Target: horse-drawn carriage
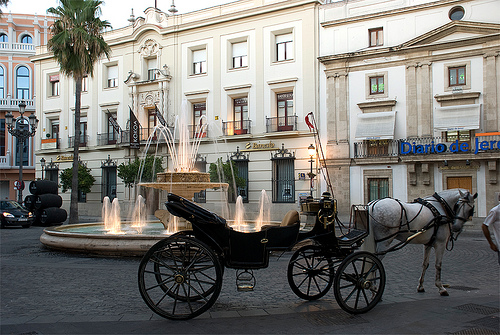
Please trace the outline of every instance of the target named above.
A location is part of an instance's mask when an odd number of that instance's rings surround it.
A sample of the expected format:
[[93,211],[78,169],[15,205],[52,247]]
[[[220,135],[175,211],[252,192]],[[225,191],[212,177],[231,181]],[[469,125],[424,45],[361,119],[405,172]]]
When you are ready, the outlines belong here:
[[293,292],[302,299],[313,300],[321,298],[333,287],[336,300],[343,309],[351,313],[364,313],[373,308],[381,299],[385,285],[385,274],[382,262],[372,253],[357,250],[368,233],[368,212],[366,206],[353,206],[351,224],[339,235],[335,228],[337,222],[336,203],[326,191],[319,201],[312,201],[302,204],[304,209],[315,214],[315,223],[311,231],[301,232],[297,212],[288,214],[280,226],[269,226],[255,232],[242,232],[232,229],[223,218],[180,196],[169,194],[166,206],[171,213],[192,223],[192,230],[179,232],[155,244],[142,259],[139,269],[139,284],[140,292],[147,305],[156,313],[169,319],[187,319],[198,316],[209,309],[216,301],[221,290],[224,268],[238,269],[237,279],[238,289],[251,289],[255,280],[251,271],[268,267],[270,252],[289,251],[301,241],[310,240],[307,244],[295,250],[288,265],[287,279]]

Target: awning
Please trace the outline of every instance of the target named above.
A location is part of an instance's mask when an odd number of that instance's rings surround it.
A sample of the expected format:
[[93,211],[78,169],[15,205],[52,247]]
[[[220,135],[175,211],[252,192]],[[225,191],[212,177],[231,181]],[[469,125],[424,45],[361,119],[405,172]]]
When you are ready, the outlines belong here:
[[441,107],[435,107],[433,116],[434,128],[435,129],[443,131],[464,130],[480,129],[480,104],[470,104],[468,105]]
[[389,111],[391,112],[386,112],[366,113],[358,114],[357,121],[357,125],[355,135],[356,140],[390,139],[394,138],[395,123],[395,119],[396,111]]

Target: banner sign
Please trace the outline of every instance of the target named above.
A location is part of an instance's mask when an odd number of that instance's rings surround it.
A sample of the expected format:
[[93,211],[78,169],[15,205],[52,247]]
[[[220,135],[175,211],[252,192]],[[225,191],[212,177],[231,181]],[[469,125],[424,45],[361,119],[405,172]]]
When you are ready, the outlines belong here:
[[156,105],[155,106],[156,114],[157,118],[161,124],[162,126],[166,127],[167,125],[165,120],[163,116],[158,109]]
[[119,125],[116,120],[110,112],[108,110],[108,121],[113,127],[115,131],[120,135],[121,129]]
[[141,126],[135,115],[130,107],[129,106],[130,114],[130,147],[134,149],[139,149],[140,147],[140,132]]

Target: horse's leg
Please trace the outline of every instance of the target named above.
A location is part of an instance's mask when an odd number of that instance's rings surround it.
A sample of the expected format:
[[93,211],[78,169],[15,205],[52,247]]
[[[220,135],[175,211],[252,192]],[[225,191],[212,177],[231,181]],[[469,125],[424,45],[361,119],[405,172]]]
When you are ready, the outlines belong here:
[[441,296],[449,296],[448,292],[443,285],[441,281],[441,273],[442,261],[445,249],[445,243],[436,243],[435,246],[435,252],[436,256],[435,265],[436,272],[435,277],[435,284],[438,289]]
[[422,273],[420,278],[419,279],[419,284],[417,288],[417,291],[421,293],[425,292],[424,286],[423,286],[425,274],[427,269],[429,265],[429,261],[430,253],[432,247],[428,245],[424,245],[424,257],[422,267]]

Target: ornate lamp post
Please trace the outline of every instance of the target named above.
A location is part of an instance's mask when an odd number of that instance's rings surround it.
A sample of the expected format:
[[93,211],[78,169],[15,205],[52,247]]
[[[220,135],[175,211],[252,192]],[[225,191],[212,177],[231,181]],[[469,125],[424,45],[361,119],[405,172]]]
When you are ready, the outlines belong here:
[[313,173],[313,167],[314,157],[316,153],[316,152],[315,148],[313,144],[309,144],[311,145],[308,148],[308,153],[310,157],[310,161],[309,159],[310,165],[310,171],[308,174],[308,175],[310,179],[310,195],[313,196],[313,189],[314,187],[313,180],[316,175],[316,174]]
[[41,178],[43,181],[44,177],[44,170],[46,163],[46,162],[45,158],[41,158],[40,161],[41,166],[42,178]]
[[21,204],[23,200],[22,194],[23,186],[23,153],[24,143],[26,139],[35,135],[38,124],[38,120],[33,113],[28,117],[28,123],[26,123],[26,119],[24,118],[24,114],[26,106],[25,102],[21,101],[18,106],[19,106],[19,111],[21,115],[16,119],[14,124],[14,119],[12,113],[8,112],[5,116],[7,129],[10,134],[19,140],[18,147],[18,156],[20,161],[19,165],[19,169],[18,202]]

